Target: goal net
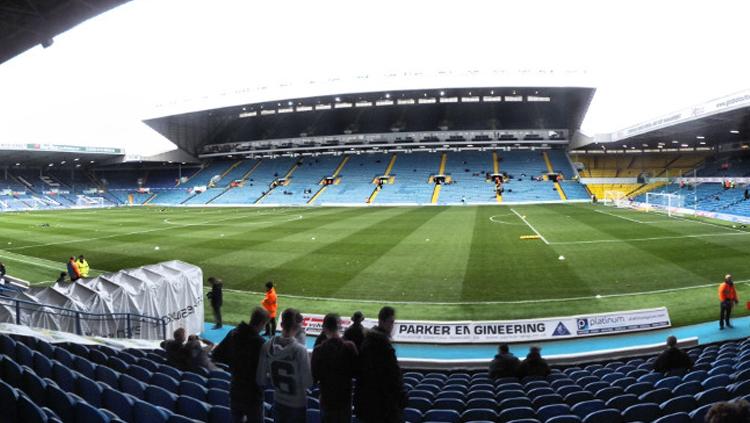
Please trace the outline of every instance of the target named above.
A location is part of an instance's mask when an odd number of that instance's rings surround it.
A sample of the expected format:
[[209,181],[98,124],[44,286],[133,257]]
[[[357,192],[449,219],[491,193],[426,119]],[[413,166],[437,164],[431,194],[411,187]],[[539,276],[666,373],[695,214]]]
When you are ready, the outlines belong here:
[[661,211],[665,212],[670,216],[678,211],[677,210],[685,207],[685,197],[684,195],[669,193],[656,193],[648,192],[646,195],[646,211]]
[[105,207],[104,197],[91,197],[83,195],[78,195],[76,201],[76,206],[81,207]]
[[607,205],[612,206],[620,208],[625,208],[630,207],[630,201],[626,194],[622,191],[613,190],[609,190],[604,192],[603,204]]

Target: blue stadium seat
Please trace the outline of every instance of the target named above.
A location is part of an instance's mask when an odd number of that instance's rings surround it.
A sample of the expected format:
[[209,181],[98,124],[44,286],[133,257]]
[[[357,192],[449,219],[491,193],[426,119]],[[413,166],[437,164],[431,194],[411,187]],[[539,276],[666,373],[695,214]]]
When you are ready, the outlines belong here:
[[207,382],[207,378],[194,372],[188,371],[186,371],[182,373],[182,380],[185,380],[193,382],[198,384],[202,386],[206,386]]
[[439,392],[435,399],[455,399],[464,400],[466,396],[464,392],[453,390],[444,390],[440,392]]
[[422,417],[423,413],[420,410],[412,408],[406,408],[404,411],[404,418],[406,422],[411,423],[421,423],[422,421]]
[[221,378],[209,378],[208,381],[207,388],[216,388],[229,391],[228,390],[230,389],[230,384],[229,380]]
[[179,385],[179,394],[189,396],[198,400],[203,401],[205,400],[207,394],[207,390],[205,387],[193,382],[185,380],[182,380]]
[[614,387],[618,387],[624,390],[627,387],[633,384],[637,383],[637,379],[635,377],[625,376],[627,377],[620,378],[612,382],[611,385]]
[[485,389],[471,389],[468,393],[465,400],[470,401],[476,399],[494,399],[495,395],[493,390]]
[[54,351],[54,355],[53,359],[57,361],[63,365],[67,367],[73,367],[74,356],[69,352],[63,348],[57,347]]
[[53,362],[52,374],[52,378],[58,386],[62,389],[67,392],[74,392],[75,388],[76,378],[75,374],[67,367],[59,362]]
[[88,357],[91,362],[101,365],[106,365],[107,361],[107,355],[100,351],[95,349],[91,349]]
[[690,412],[689,415],[691,419],[691,423],[705,423],[705,417],[708,412],[713,405],[714,404],[707,404],[699,407]]
[[661,410],[657,404],[653,403],[639,403],[641,404],[636,404],[629,407],[624,411],[622,413],[623,420],[626,422],[650,422],[655,420],[661,416]]
[[33,367],[33,351],[27,346],[21,342],[17,342],[15,348],[15,355],[14,359],[16,363],[22,366],[27,366],[31,368]]
[[88,360],[79,356],[75,356],[74,362],[73,369],[84,376],[93,379],[95,378],[95,364]]
[[14,423],[20,420],[17,413],[17,407],[18,393],[15,388],[11,387],[9,384],[2,380],[0,380],[0,411],[0,423]]
[[731,365],[721,365],[717,366],[714,364],[711,369],[708,373],[709,377],[715,376],[718,375],[727,375],[732,374],[733,370]]
[[589,414],[583,418],[583,423],[598,423],[602,422],[611,423],[621,423],[623,419],[619,410],[610,408],[602,409],[601,410],[595,411]]
[[728,385],[732,382],[727,374],[719,374],[718,375],[710,376],[701,383],[705,391],[712,388],[729,386]]
[[110,421],[107,415],[102,412],[95,407],[85,402],[77,402],[74,408],[75,419],[75,423],[109,423]]
[[639,396],[653,389],[653,385],[648,382],[637,382],[625,388],[625,393],[636,394],[634,395]]
[[729,390],[730,395],[736,397],[740,396],[744,396],[750,394],[750,380],[743,380],[745,381],[738,382],[732,385],[730,385]]
[[106,365],[116,371],[122,373],[126,373],[128,368],[128,364],[119,358],[115,356],[108,356]]
[[596,399],[577,403],[571,407],[571,412],[576,415],[583,419],[590,414],[597,411],[602,410],[606,408],[604,401]]
[[702,387],[698,381],[688,381],[682,383],[678,385],[671,391],[674,396],[688,395],[694,395],[701,391],[702,391]]
[[544,422],[556,416],[563,415],[567,415],[571,414],[570,407],[566,404],[554,404],[550,405],[543,406],[537,409],[537,415],[540,420]]
[[18,420],[24,423],[47,423],[48,419],[47,414],[29,398],[25,394],[19,393],[17,402],[16,404]]
[[202,421],[207,421],[209,410],[209,406],[205,403],[196,399],[186,396],[179,396],[177,400],[176,407],[177,414],[178,413],[194,419]]
[[16,341],[9,336],[5,334],[0,334],[0,354],[3,354],[13,359],[15,358]]
[[658,381],[663,378],[663,375],[658,373],[647,373],[637,378],[638,383],[639,382],[647,382],[653,384],[654,384]]
[[[513,420],[524,419],[532,419],[536,418],[536,414],[531,407],[513,407],[515,408],[501,409],[498,414],[498,420],[501,422],[509,422]],[[428,416],[425,416],[425,420],[430,420],[426,418]]]
[[423,415],[423,421],[428,422],[455,423],[459,422],[460,418],[460,414],[454,410],[431,410]]
[[668,414],[656,420],[654,423],[691,423],[691,418],[689,414],[684,412],[678,412],[676,413]]
[[654,385],[655,388],[668,388],[671,390],[682,382],[682,378],[678,376],[670,376],[657,381]]
[[46,389],[47,383],[36,375],[29,367],[23,366],[22,382],[20,386],[24,393],[29,396],[31,400],[38,404],[44,404],[46,396]]
[[557,416],[547,420],[546,421],[545,423],[581,423],[582,421],[578,416],[570,414],[566,415],[563,415]]
[[499,402],[498,406],[500,409],[504,409],[520,407],[532,407],[532,402],[526,397],[520,397],[516,398],[509,398]]
[[580,402],[587,401],[595,399],[592,393],[587,391],[577,391],[569,394],[565,395],[564,399],[565,403],[569,404],[571,406]]
[[609,408],[615,408],[623,411],[634,404],[638,403],[638,397],[633,394],[625,394],[614,397],[607,401],[605,405]]
[[[134,404],[137,400],[133,397],[111,388],[105,388],[102,394],[103,407],[111,411],[115,414],[122,420],[126,422],[132,422],[134,418]],[[140,414],[142,417],[143,413]]]
[[694,397],[698,403],[699,406],[721,401],[725,401],[729,399],[729,394],[724,386],[719,386],[714,388],[708,389],[695,395]]
[[701,382],[707,378],[707,372],[703,370],[695,370],[686,374],[682,379],[685,382],[692,381],[696,381]]
[[415,397],[413,398],[409,398],[408,401],[407,406],[410,408],[416,409],[424,413],[429,410],[432,406],[432,401],[425,398]]
[[498,403],[499,403],[507,399],[516,398],[527,398],[524,391],[512,389],[513,390],[503,390],[498,392],[495,398]]
[[608,383],[606,382],[596,381],[598,382],[593,382],[588,384],[584,386],[584,390],[589,392],[594,393],[600,390],[612,386]]
[[227,422],[231,421],[231,413],[230,408],[222,406],[214,406],[210,408],[208,423],[220,423]]
[[74,407],[76,403],[69,395],[54,384],[50,383],[46,387],[46,397],[45,404],[59,416],[62,421],[69,422],[74,420]]
[[126,393],[138,399],[143,399],[144,397],[145,384],[126,374],[120,374],[119,381],[119,389],[124,393]]
[[226,407],[230,407],[230,402],[229,391],[213,388],[208,390],[208,393],[206,397],[206,401],[211,405],[216,405]]
[[101,365],[95,368],[95,380],[102,382],[108,385],[114,389],[119,389],[119,380],[120,374],[109,368]]
[[170,414],[168,411],[156,406],[150,404],[144,401],[136,399],[133,406],[133,418],[128,422],[137,422],[160,423],[167,423]]
[[52,361],[41,353],[37,351],[34,351],[33,358],[33,367],[34,371],[39,377],[44,378],[52,378]]
[[170,411],[174,412],[176,408],[177,396],[174,394],[160,387],[152,385],[148,385],[144,391],[144,400],[152,404],[166,409]]
[[644,403],[655,403],[659,404],[673,397],[672,396],[671,389],[667,388],[657,388],[646,392],[639,396],[639,400]]
[[102,406],[102,398],[103,388],[96,382],[84,376],[79,375],[76,380],[76,394],[94,407],[99,408]]
[[146,382],[150,380],[153,374],[153,373],[149,371],[143,367],[136,365],[130,365],[125,373],[131,376],[137,380]]
[[577,392],[581,390],[580,386],[573,384],[575,385],[566,385],[556,388],[557,393],[560,395],[564,397],[569,394],[573,392]]
[[171,366],[166,364],[158,365],[158,369],[159,373],[162,373],[178,381],[182,379],[182,377],[183,373],[179,370]]
[[698,407],[697,401],[690,395],[685,395],[681,396],[675,397],[661,403],[660,408],[662,409],[662,413],[665,415],[681,412],[687,413]]
[[23,370],[19,365],[9,358],[2,359],[2,380],[6,382],[12,386],[20,386],[22,380]]
[[495,421],[497,417],[497,414],[494,409],[486,408],[478,409],[468,409],[461,414],[461,422],[480,421]]
[[564,403],[563,397],[555,393],[556,394],[542,395],[537,397],[532,400],[533,407],[538,409],[543,406],[553,404],[560,404]]
[[178,381],[170,376],[162,373],[154,373],[148,383],[165,389],[170,392],[178,392],[179,385],[180,385]]

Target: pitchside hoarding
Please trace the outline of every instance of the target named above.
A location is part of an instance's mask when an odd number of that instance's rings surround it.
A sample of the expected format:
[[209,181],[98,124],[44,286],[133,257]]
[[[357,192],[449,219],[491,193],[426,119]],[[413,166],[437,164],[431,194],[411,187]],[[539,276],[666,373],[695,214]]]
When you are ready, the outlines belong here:
[[[667,308],[651,309],[564,317],[502,321],[470,321],[460,322],[410,321],[400,320],[395,323],[392,337],[395,342],[412,343],[429,343],[434,344],[528,342],[544,341],[649,330],[670,327],[671,323]],[[308,335],[320,334],[323,315],[305,315],[303,324]],[[363,325],[371,328],[377,324],[376,320],[366,319]],[[342,325],[347,328],[351,322],[347,319],[342,319]]]

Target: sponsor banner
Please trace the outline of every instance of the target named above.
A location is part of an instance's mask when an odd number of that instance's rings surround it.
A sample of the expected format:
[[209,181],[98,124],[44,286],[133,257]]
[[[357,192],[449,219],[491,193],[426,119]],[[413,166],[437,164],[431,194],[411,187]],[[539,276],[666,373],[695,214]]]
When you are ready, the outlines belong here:
[[677,207],[670,207],[661,205],[644,203],[642,202],[631,202],[630,207],[641,210],[647,211],[651,209],[656,209],[668,211],[681,215],[696,216],[714,219],[743,224],[750,224],[750,217],[745,216],[741,216],[723,213],[692,209]]
[[[671,323],[667,308],[652,309],[562,317],[518,320],[512,321],[468,321],[446,322],[414,321],[399,320],[394,325],[392,337],[395,342],[410,343],[431,343],[442,344],[475,343],[532,342],[641,331],[669,327]],[[320,333],[323,319],[323,315],[304,315],[303,325],[308,335],[316,335]],[[378,321],[366,318],[362,325],[369,328],[376,325]],[[346,328],[352,322],[347,318],[342,318],[342,327]]]
[[111,154],[115,155],[124,154],[124,150],[119,148],[101,147],[74,146],[68,145],[31,143],[27,144],[13,143],[0,143],[0,150],[29,151],[42,151],[59,152],[82,153],[88,153]]
[[674,179],[679,182],[692,183],[723,183],[726,181],[730,181],[734,182],[738,184],[750,184],[750,177],[733,177],[729,178],[723,177],[681,177]]

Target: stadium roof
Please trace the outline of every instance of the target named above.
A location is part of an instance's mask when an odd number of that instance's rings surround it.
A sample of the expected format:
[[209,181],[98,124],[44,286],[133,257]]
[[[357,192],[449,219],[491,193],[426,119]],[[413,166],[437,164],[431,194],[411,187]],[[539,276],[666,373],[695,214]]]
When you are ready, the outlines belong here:
[[0,0],[0,64],[39,44],[48,48],[52,43],[55,36],[70,29],[86,20],[127,2],[128,0]]
[[598,135],[575,146],[579,149],[596,150],[632,150],[676,148],[710,148],[719,146],[723,149],[748,149],[750,144],[750,89],[715,99],[642,122],[613,133]]
[[73,146],[65,145],[39,144],[0,144],[0,167],[30,167],[34,168],[45,167],[65,168],[86,167],[124,158],[124,151],[118,148]]
[[147,124],[190,154],[199,155],[205,145],[252,142],[281,139],[302,144],[301,140],[313,137],[333,137],[340,135],[378,134],[424,132],[488,130],[564,130],[570,135],[579,129],[594,94],[594,88],[572,87],[465,87],[362,92],[274,100],[179,114],[145,120]]

